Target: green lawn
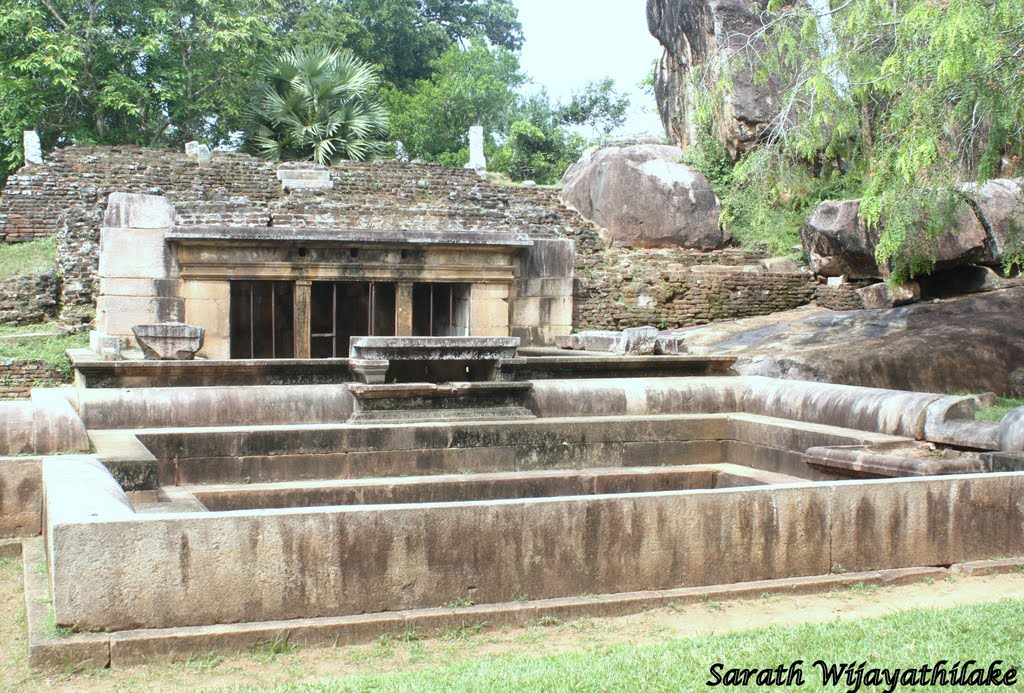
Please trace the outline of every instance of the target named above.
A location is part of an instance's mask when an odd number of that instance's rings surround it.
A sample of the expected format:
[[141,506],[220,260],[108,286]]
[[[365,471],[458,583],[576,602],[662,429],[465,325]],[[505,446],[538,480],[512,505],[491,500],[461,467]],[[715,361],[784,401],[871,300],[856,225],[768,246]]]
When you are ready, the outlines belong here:
[[[711,665],[720,661],[727,668],[768,668],[803,660],[804,686],[798,690],[847,691],[849,686],[823,687],[820,670],[812,664],[818,659],[831,664],[867,661],[867,668],[917,668],[943,660],[954,662],[973,659],[985,666],[997,660],[1024,665],[1024,601],[1008,600],[1000,602],[937,611],[925,610],[903,612],[879,619],[771,628],[641,646],[615,646],[597,650],[535,657],[488,657],[420,671],[328,679],[315,684],[234,690],[293,692],[370,691],[639,691],[767,690],[756,686],[738,688],[705,686]],[[860,691],[882,691],[885,687],[863,686]],[[899,687],[900,691],[933,689]]]
[[0,243],[0,281],[16,277],[38,274],[56,267],[56,256],[57,242],[54,236],[30,242],[10,244],[6,243]]
[[979,410],[976,415],[976,419],[988,421],[999,422],[1006,414],[1015,409],[1024,406],[1024,400],[1010,398],[1000,397],[998,403],[994,406]]
[[[87,332],[69,335],[38,337],[31,337],[12,339],[0,339],[0,359],[43,361],[54,367],[62,373],[66,379],[70,378],[72,370],[71,364],[65,353],[66,349],[87,347],[89,339]],[[46,331],[53,328],[45,326],[31,326],[27,328],[17,328],[21,331],[28,332]]]

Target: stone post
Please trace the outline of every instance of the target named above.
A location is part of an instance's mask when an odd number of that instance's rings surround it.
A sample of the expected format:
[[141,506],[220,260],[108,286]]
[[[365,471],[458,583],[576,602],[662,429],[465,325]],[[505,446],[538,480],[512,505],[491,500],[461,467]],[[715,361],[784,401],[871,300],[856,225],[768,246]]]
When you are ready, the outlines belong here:
[[311,281],[307,280],[295,281],[294,294],[294,357],[298,359],[309,359],[311,352]]
[[413,330],[413,284],[410,282],[401,282],[396,285],[396,297],[395,301],[396,319],[396,336],[412,336]]
[[484,131],[482,126],[472,126],[469,131],[470,159],[464,168],[474,169],[482,178],[486,176],[486,161],[484,151]]
[[43,162],[41,147],[41,143],[38,135],[35,130],[23,131],[24,164],[42,164]]

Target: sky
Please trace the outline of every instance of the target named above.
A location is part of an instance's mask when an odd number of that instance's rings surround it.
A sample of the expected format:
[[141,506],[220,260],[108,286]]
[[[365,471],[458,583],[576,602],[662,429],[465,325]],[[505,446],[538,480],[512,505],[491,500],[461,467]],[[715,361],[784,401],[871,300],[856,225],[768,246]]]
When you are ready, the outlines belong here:
[[615,135],[650,134],[661,137],[663,133],[652,95],[645,95],[636,85],[649,74],[652,64],[661,54],[660,44],[649,33],[646,21],[646,0],[514,0],[523,28],[525,41],[521,56],[521,65],[538,86],[545,86],[553,99],[567,101],[573,92],[589,82],[609,76],[615,79],[617,88],[628,93],[633,103],[627,124]]

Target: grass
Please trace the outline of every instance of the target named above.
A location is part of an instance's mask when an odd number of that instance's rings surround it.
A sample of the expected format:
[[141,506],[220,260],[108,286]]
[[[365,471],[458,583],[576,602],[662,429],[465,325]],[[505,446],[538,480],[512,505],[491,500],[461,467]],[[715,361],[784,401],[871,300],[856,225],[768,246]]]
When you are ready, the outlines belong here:
[[56,268],[56,258],[57,242],[55,236],[30,242],[9,244],[0,242],[0,281],[18,277],[40,274],[48,270]]
[[287,693],[294,691],[444,691],[459,690],[516,691],[531,690],[564,691],[705,690],[711,665],[721,662],[727,668],[773,667],[802,659],[807,691],[825,690],[815,659],[834,664],[867,660],[868,667],[917,668],[943,659],[951,662],[973,659],[983,666],[1002,659],[1004,668],[1024,665],[1024,642],[1020,637],[1020,625],[1024,620],[1024,601],[1006,600],[1001,602],[934,611],[929,610],[907,611],[876,619],[768,628],[640,646],[630,644],[538,656],[490,656],[424,670],[325,679],[313,683],[291,684],[275,688],[252,687],[239,690]]
[[985,421],[998,422],[1007,414],[1014,409],[1024,406],[1024,400],[1011,398],[1000,397],[998,403],[994,406],[981,409],[976,413],[976,419]]
[[59,371],[66,380],[70,379],[72,368],[71,364],[65,353],[66,349],[88,347],[88,335],[84,333],[77,333],[68,335],[37,337],[30,337],[0,340],[0,360],[16,360],[43,361]]

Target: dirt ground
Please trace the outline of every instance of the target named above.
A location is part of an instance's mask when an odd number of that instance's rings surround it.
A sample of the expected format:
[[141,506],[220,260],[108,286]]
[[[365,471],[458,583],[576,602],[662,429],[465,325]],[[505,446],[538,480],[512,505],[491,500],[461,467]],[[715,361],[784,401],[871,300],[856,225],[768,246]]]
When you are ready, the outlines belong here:
[[339,675],[419,669],[492,654],[531,655],[571,650],[588,650],[625,642],[639,644],[767,626],[876,617],[911,608],[941,608],[1024,597],[1024,574],[978,577],[954,577],[939,581],[896,587],[860,586],[812,596],[771,596],[753,600],[704,603],[677,608],[660,609],[628,617],[583,619],[561,623],[541,623],[522,628],[453,631],[426,638],[386,638],[365,646],[293,649],[285,646],[225,657],[212,656],[178,664],[142,666],[116,670],[98,670],[75,674],[39,674],[28,671],[20,561],[0,561],[0,680],[3,690],[20,691],[204,690],[237,686],[311,682]]

